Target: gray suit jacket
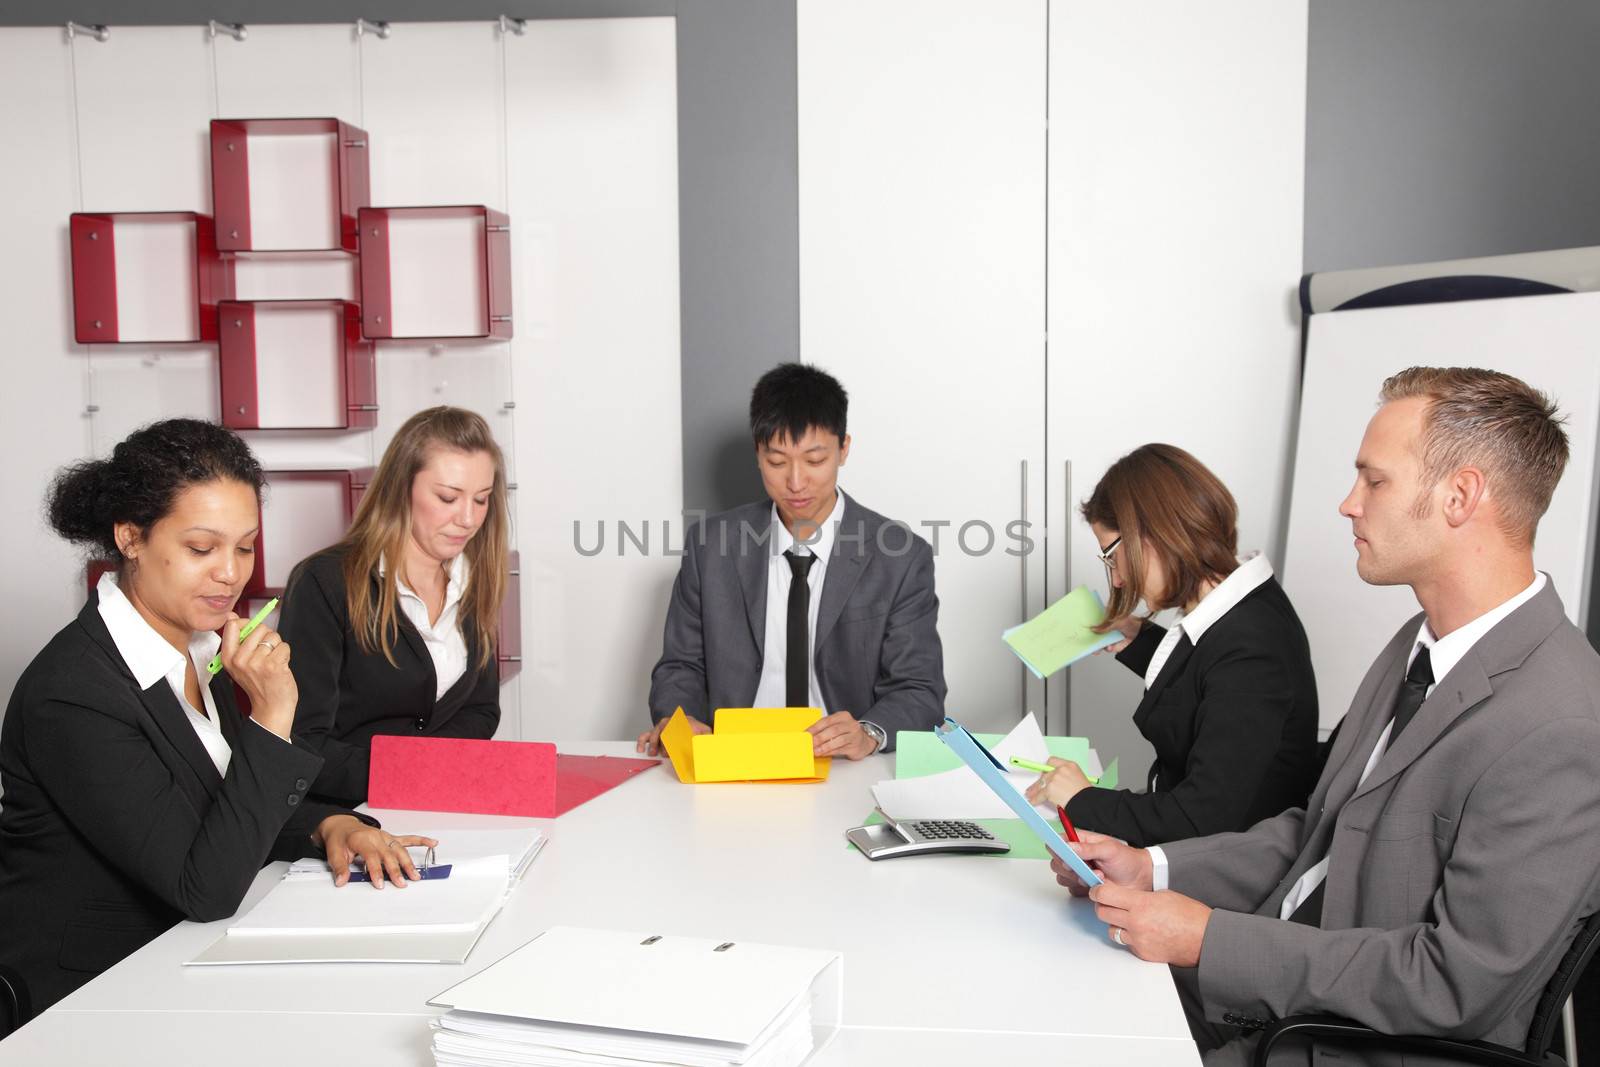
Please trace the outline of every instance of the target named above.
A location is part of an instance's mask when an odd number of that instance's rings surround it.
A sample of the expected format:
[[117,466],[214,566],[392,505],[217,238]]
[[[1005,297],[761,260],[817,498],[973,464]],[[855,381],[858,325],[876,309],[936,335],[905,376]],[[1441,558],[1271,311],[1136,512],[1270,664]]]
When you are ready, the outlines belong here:
[[[943,720],[945,693],[931,548],[904,525],[892,523],[847,497],[825,574],[813,645],[815,673],[828,711],[846,711],[882,726],[892,749],[896,730],[929,730]],[[716,707],[750,707],[756,693],[762,669],[772,504],[764,500],[710,517],[686,533],[684,556],[667,611],[662,654],[652,673],[648,707],[653,721],[669,716],[678,708],[708,724]]]
[[[1488,632],[1436,686],[1407,729],[1358,788],[1357,781],[1391,713],[1421,615],[1406,623],[1377,659],[1359,689],[1307,809],[1292,809],[1242,832],[1166,844],[1171,887],[1213,906],[1197,973],[1199,1000],[1209,1021],[1253,1025],[1308,1011],[1348,1017],[1383,1032],[1455,1036],[1521,1047],[1542,990],[1584,918],[1600,907],[1600,657],[1565,616],[1560,599],[1549,585]],[[1330,858],[1320,930],[1277,918],[1290,887],[1326,853]],[[1247,1042],[1234,1042],[1208,1062],[1234,1062]],[[1366,1062],[1401,1062],[1370,1054]]]

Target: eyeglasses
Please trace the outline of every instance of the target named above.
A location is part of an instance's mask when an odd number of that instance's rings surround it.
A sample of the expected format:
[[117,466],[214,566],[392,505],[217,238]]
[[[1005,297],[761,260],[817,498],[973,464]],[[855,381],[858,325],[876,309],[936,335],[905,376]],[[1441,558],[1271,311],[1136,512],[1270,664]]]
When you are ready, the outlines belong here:
[[1118,536],[1108,545],[1096,553],[1097,557],[1106,569],[1108,585],[1112,582],[1115,565],[1114,555],[1121,542],[1122,538]]

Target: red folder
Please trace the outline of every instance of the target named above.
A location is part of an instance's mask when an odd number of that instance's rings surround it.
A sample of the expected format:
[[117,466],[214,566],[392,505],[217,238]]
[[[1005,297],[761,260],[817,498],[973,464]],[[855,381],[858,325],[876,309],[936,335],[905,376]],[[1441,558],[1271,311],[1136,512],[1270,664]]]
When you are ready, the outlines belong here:
[[537,817],[557,817],[660,762],[655,759],[558,755],[552,743],[377,735],[372,739],[368,802],[373,808]]

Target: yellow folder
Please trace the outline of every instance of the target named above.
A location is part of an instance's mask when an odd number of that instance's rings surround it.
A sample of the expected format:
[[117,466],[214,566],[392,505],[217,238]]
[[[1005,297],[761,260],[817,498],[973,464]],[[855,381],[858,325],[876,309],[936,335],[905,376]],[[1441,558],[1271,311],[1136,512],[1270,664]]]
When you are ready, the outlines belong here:
[[712,733],[695,735],[680,706],[659,737],[681,782],[689,783],[749,781],[816,782],[827,779],[831,759],[814,757],[812,737],[805,729],[823,717],[817,708],[724,708],[715,710]]

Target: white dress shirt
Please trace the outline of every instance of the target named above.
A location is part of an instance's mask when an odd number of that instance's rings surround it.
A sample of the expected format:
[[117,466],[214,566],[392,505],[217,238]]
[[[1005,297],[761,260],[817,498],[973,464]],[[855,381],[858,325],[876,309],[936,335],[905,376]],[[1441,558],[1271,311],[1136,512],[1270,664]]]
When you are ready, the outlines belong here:
[[[1442,638],[1437,637],[1426,617],[1412,644],[1406,663],[1407,672],[1421,647],[1430,649],[1431,668],[1435,680],[1424,695],[1424,701],[1480,639],[1513,612],[1539,593],[1548,581],[1544,572],[1536,572],[1534,580],[1521,592]],[[1291,888],[1280,908],[1280,918],[1287,920],[1325,879],[1329,868],[1329,856],[1324,856],[1319,863],[1304,873]],[[1385,726],[1367,760],[1357,785],[1363,784],[1386,752],[1393,725],[1392,719]],[[1158,847],[1151,847],[1153,884],[1156,890],[1166,889],[1168,882],[1167,861]]]
[[1272,577],[1274,572],[1269,560],[1259,552],[1239,560],[1239,566],[1202,598],[1194,609],[1169,628],[1153,654],[1144,676],[1144,686],[1148,690],[1160,673],[1183,635],[1188,635],[1192,645],[1198,645],[1205,632],[1248,595]]
[[808,638],[810,642],[808,661],[808,704],[828,714],[817,679],[815,664],[815,642],[821,595],[832,548],[845,506],[845,495],[837,489],[835,505],[806,545],[798,542],[782,522],[774,505],[771,516],[771,538],[767,570],[767,588],[762,669],[754,702],[755,707],[786,707],[787,606],[793,575],[784,553],[792,549],[798,554],[817,556],[806,577],[809,592],[808,609]]
[[[434,666],[436,677],[436,702],[466,673],[468,655],[465,640],[458,623],[459,605],[469,572],[464,553],[455,556],[449,567],[444,605],[436,621],[430,622],[428,608],[423,599],[406,584],[403,576],[397,575],[397,590],[400,608],[420,634]],[[379,574],[385,574],[386,562],[380,557]]]
[[207,666],[220,647],[221,639],[216,633],[203,631],[191,635],[187,654],[195,669],[204,706],[204,715],[190,704],[185,695],[185,663],[183,655],[156,632],[121,591],[114,572],[101,575],[97,585],[98,610],[118,651],[142,691],[148,689],[160,679],[165,679],[220,776],[225,776],[231,761],[231,748],[222,733],[209,684],[213,677],[207,671]]

